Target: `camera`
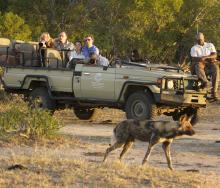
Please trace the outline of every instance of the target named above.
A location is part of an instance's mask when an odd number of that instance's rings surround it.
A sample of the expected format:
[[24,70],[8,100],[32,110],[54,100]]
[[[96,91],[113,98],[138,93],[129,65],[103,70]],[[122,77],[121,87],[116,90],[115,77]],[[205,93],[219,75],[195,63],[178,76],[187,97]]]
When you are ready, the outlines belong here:
[[46,47],[46,42],[45,41],[41,41],[40,43],[39,41],[39,47]]

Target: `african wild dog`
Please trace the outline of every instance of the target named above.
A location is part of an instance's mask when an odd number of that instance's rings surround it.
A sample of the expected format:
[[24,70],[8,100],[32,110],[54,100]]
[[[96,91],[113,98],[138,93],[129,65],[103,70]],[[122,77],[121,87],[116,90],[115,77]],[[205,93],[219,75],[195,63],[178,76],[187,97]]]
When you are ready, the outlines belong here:
[[175,138],[184,135],[188,135],[193,136],[195,133],[190,122],[191,118],[186,115],[182,115],[179,121],[155,121],[147,120],[143,121],[133,120],[132,119],[123,121],[116,126],[114,130],[113,136],[115,140],[114,142],[106,151],[103,162],[105,161],[109,153],[114,150],[124,145],[124,146],[119,158],[121,160],[126,152],[132,145],[136,138],[141,141],[149,142],[148,149],[144,158],[142,164],[145,164],[148,160],[152,149],[156,144],[161,143],[167,159],[168,166],[172,171],[172,164],[170,154],[170,145]]

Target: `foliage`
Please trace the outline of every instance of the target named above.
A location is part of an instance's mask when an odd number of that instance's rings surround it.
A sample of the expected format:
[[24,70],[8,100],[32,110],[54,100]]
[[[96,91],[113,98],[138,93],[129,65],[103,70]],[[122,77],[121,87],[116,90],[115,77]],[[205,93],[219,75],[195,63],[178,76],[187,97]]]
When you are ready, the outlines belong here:
[[28,25],[26,24],[25,23],[24,19],[23,19],[17,15],[11,12],[8,12],[4,14],[0,14],[0,35],[11,39],[29,40],[31,35],[31,31]]
[[20,98],[16,98],[11,101],[4,102],[0,104],[0,134],[3,135],[13,134],[17,135],[21,135],[31,139],[39,139],[45,137],[49,137],[55,135],[61,126],[60,127],[60,122],[54,117],[50,115],[50,113],[44,110],[37,108],[33,109],[28,106],[27,103],[23,102]]
[[[32,1],[24,0],[6,1],[0,4],[0,9],[4,15],[9,12],[13,12],[15,17],[17,15],[26,21],[32,33],[32,40],[37,40],[41,32],[46,31],[50,32],[53,37],[57,37],[58,33],[63,30],[67,32],[71,41],[82,39],[86,34],[91,33],[95,36],[95,42],[104,55],[114,54],[121,56],[128,56],[131,50],[136,49],[140,51],[141,55],[147,57],[154,62],[168,63],[173,62],[184,61],[188,54],[190,49],[194,42],[194,37],[199,25],[199,31],[203,31],[209,40],[213,42],[217,48],[220,48],[220,37],[219,33],[220,27],[219,21],[220,13],[220,0],[157,0],[123,0],[119,1],[115,0],[66,0],[62,1],[54,0],[34,0]],[[14,37],[13,32],[16,33],[18,30],[12,29],[9,34]],[[0,33],[5,36],[10,35],[6,33]],[[27,34],[30,37],[30,32],[26,30]],[[19,36],[20,39],[29,37]],[[6,23],[10,23],[11,18],[7,18],[10,20]]]

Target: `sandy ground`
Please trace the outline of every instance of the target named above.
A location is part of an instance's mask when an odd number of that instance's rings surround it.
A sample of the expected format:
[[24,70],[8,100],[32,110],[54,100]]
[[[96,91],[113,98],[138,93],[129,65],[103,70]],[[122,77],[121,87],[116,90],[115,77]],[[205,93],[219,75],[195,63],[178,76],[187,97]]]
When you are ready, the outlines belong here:
[[[5,148],[4,152],[24,153],[32,155],[33,152],[47,153],[47,155],[56,156],[59,158],[76,159],[84,159],[90,162],[98,163],[102,161],[104,153],[110,142],[110,139],[112,135],[112,131],[116,124],[125,118],[125,114],[122,111],[107,109],[98,110],[93,121],[82,121],[73,116],[72,111],[61,112],[65,125],[60,131],[62,134],[69,135],[76,137],[83,143],[86,144],[79,147],[66,146],[49,149],[44,147],[34,148],[30,148],[26,146],[17,147],[17,146],[9,151]],[[192,137],[186,136],[174,141],[171,148],[171,152],[173,164],[176,170],[189,170],[201,172],[203,173],[212,172],[220,174],[220,105],[215,105],[209,105],[204,116],[198,124],[194,128],[197,134]],[[125,156],[124,163],[131,163],[140,164],[145,154],[147,147],[147,143],[136,141],[133,147]],[[154,148],[151,156],[149,166],[166,168],[167,166],[166,160],[160,144]],[[117,160],[121,150],[120,148],[110,154],[108,161]],[[169,119],[169,118],[161,116],[159,119]]]
[[[15,145],[8,147],[5,145],[0,148],[1,155],[1,159],[14,159],[14,164],[19,156],[32,156],[36,153],[39,155],[61,159],[75,160],[80,160],[80,159],[97,164],[101,163],[104,153],[110,142],[112,131],[116,124],[126,118],[123,112],[116,110],[102,109],[104,110],[98,110],[96,117],[93,121],[82,121],[73,116],[72,111],[67,111],[56,113],[64,119],[65,126],[60,131],[61,134],[69,135],[75,137],[79,140],[80,144],[76,145],[69,143],[59,144],[59,146],[49,147],[35,145],[35,147],[24,145]],[[212,105],[207,108],[206,114],[194,128],[196,132],[196,135],[192,137],[183,137],[173,142],[171,149],[172,160],[175,170],[182,171],[188,171],[199,172],[203,174],[211,174],[220,179],[220,105]],[[147,143],[136,141],[133,147],[126,155],[123,162],[127,164],[140,164],[145,154],[147,147]],[[153,151],[151,156],[149,165],[153,167],[167,168],[167,164],[161,145],[157,145]],[[112,161],[117,161],[121,148],[111,153],[108,159],[108,164]],[[160,117],[160,119],[168,119],[165,117]]]
[[[206,173],[207,172],[215,172],[220,174],[220,119],[210,123],[204,121],[200,123],[195,127],[196,135],[192,137],[183,137],[174,141],[171,148],[172,159],[175,170],[193,170]],[[74,135],[84,142],[89,143],[89,147],[87,149],[83,148],[78,149],[70,154],[74,157],[80,157],[84,158],[89,161],[100,162],[103,158],[103,154],[106,148],[110,142],[110,138],[112,134],[112,131],[115,125],[113,124],[100,124],[84,123],[83,125],[77,124],[72,124],[64,127],[62,130],[63,133],[68,134]],[[133,163],[140,164],[145,154],[147,147],[147,143],[136,141],[133,147],[127,154],[124,159],[124,163]],[[166,162],[164,154],[161,145],[157,145],[153,151],[150,160],[150,165],[157,167],[166,167]],[[118,149],[111,153],[109,157],[108,161],[117,160],[121,149]]]

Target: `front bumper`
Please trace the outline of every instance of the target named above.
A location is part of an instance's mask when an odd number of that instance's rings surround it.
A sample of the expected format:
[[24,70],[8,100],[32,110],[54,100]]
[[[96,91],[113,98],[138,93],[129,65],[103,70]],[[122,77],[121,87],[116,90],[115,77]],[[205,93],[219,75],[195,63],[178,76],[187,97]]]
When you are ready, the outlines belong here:
[[[205,107],[207,103],[206,100],[207,96],[207,92],[205,91],[199,91],[198,88],[198,79],[194,77],[187,78],[181,78],[165,77],[162,79],[162,83],[160,89],[160,93],[155,95],[156,102],[164,105],[183,106],[204,107]],[[166,88],[166,84],[168,80],[173,80],[175,83],[175,88],[171,89]]]
[[179,106],[188,106],[201,107],[205,107],[206,105],[206,95],[202,94],[190,93],[185,93],[182,95],[175,95],[163,93],[161,94],[156,94],[155,98],[157,103],[168,105]]

